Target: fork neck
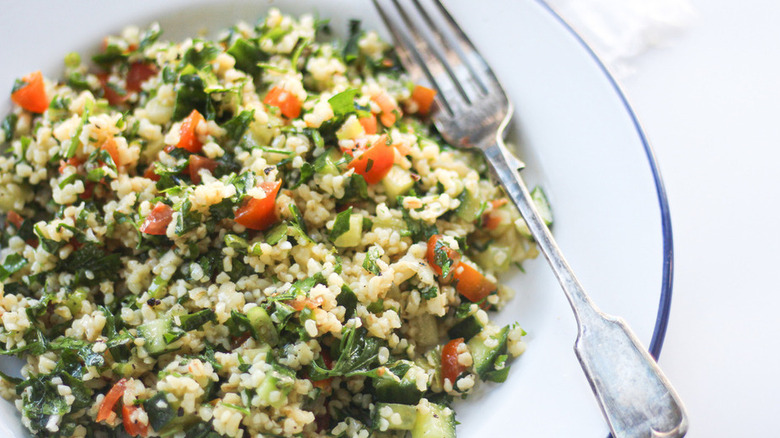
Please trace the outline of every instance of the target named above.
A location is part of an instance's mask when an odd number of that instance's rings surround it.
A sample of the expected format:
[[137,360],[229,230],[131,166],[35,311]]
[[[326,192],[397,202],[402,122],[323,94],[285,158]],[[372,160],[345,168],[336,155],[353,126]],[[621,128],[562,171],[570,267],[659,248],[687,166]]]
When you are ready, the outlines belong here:
[[495,176],[501,181],[508,196],[516,205],[535,239],[539,248],[549,262],[565,293],[579,323],[583,320],[594,316],[598,311],[575,276],[572,270],[555,241],[550,231],[537,211],[533,200],[518,171],[525,165],[511,153],[507,149],[499,135],[494,144],[484,148],[483,150]]

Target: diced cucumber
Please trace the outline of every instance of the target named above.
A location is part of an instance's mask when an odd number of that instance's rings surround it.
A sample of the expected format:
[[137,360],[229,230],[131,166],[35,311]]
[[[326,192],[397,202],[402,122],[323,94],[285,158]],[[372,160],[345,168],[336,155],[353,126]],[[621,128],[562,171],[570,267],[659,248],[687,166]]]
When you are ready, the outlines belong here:
[[346,120],[336,133],[337,140],[342,140],[355,139],[361,137],[365,135],[365,130],[362,125],[356,117],[353,115]]
[[435,315],[424,313],[416,318],[414,324],[419,330],[415,338],[417,345],[424,347],[435,345],[439,343],[439,337],[438,326]]
[[176,417],[176,412],[168,401],[165,392],[161,391],[150,398],[143,403],[144,410],[147,411],[149,423],[155,431],[160,431]]
[[373,220],[372,229],[382,228],[386,228],[399,231],[405,229],[406,223],[402,219],[398,218],[375,218]]
[[454,412],[446,406],[431,403],[423,406],[418,407],[416,420],[411,433],[412,438],[455,438],[455,421]]
[[358,214],[352,214],[349,218],[349,226],[348,230],[336,238],[333,243],[338,247],[351,247],[358,246],[362,239],[363,216]]
[[416,421],[417,413],[417,407],[413,405],[400,404],[394,403],[377,403],[373,418],[373,427],[377,430],[381,431],[390,430],[412,430]]
[[340,174],[339,170],[335,163],[341,159],[341,152],[336,148],[330,148],[324,153],[316,158],[314,164],[314,168],[317,173],[336,175]]
[[242,251],[246,250],[248,248],[248,244],[246,240],[238,235],[232,234],[225,234],[224,239],[225,245],[231,248]]
[[75,315],[81,310],[83,302],[86,300],[89,289],[85,287],[79,287],[68,295],[64,303],[68,307],[71,312],[71,314]]
[[478,219],[481,215],[485,208],[485,202],[479,198],[479,193],[472,192],[465,188],[459,197],[461,202],[460,206],[455,211],[456,215],[460,218],[468,222],[472,222]]
[[544,192],[541,187],[537,186],[530,193],[539,214],[544,221],[547,226],[551,226],[553,223],[553,217],[550,205]]
[[390,202],[395,203],[397,197],[406,193],[413,187],[414,183],[411,172],[397,165],[393,165],[382,181],[386,193]]
[[431,380],[431,388],[435,391],[440,391],[443,383],[442,380],[441,361],[442,351],[442,345],[437,345],[437,346],[429,350],[424,355],[416,357],[415,364],[419,366],[424,370],[429,373],[433,370],[433,376]]
[[151,284],[148,289],[148,293],[151,298],[162,298],[166,293],[169,281],[164,279],[158,275],[153,280]]
[[[467,344],[472,357],[475,369],[480,378],[484,380],[487,374],[494,369],[496,359],[507,350],[507,338],[509,327],[505,326],[493,335],[487,335],[484,330],[478,335],[473,337]],[[492,344],[489,346],[485,343]]]
[[275,366],[273,370],[267,372],[263,381],[257,389],[257,394],[260,399],[262,405],[269,406],[279,409],[287,403],[287,396],[291,391],[294,381],[294,374],[291,378],[286,371],[281,370]]
[[214,311],[210,309],[204,309],[194,313],[179,316],[180,328],[185,331],[197,330],[198,329],[208,322],[212,322],[216,321],[216,316]]
[[496,272],[502,272],[509,269],[511,260],[511,252],[509,246],[493,243],[492,242],[483,252],[475,252],[472,254],[475,261],[481,266],[488,270]]
[[451,340],[452,339],[462,338],[467,342],[476,335],[481,332],[485,325],[473,314],[468,316],[450,328],[447,333]]
[[264,308],[258,306],[250,309],[247,313],[247,317],[257,333],[258,339],[267,343],[272,346],[275,346],[279,340],[279,336],[275,326],[272,321],[270,316]]
[[485,380],[492,381],[498,383],[503,383],[508,376],[509,366],[507,363],[508,357],[507,353],[499,355],[494,363],[493,370],[487,372],[485,376]]
[[126,377],[130,377],[134,371],[134,367],[132,363],[122,363],[116,362],[111,365],[111,371],[121,376]]
[[170,332],[173,324],[169,318],[161,318],[143,324],[137,328],[138,332],[144,339],[144,347],[150,355],[155,355],[164,353],[168,345],[165,339],[165,334]]
[[395,371],[399,373],[403,371],[403,377],[401,378],[391,372],[389,372],[373,381],[374,384],[375,396],[378,401],[390,403],[415,404],[421,399],[423,392],[418,389],[415,380],[412,376],[420,372],[421,368],[409,361],[402,361],[409,364],[409,368],[396,367]]

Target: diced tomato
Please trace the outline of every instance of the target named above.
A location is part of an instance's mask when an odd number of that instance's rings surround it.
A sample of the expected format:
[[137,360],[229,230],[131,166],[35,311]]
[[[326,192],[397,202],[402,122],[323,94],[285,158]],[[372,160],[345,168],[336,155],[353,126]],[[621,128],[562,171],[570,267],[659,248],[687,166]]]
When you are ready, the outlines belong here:
[[422,115],[428,115],[436,94],[435,90],[430,88],[419,85],[416,85],[413,90],[411,97],[413,101],[417,104],[418,108],[418,113]]
[[155,235],[165,235],[168,226],[172,219],[173,211],[171,207],[161,202],[158,202],[140,227],[140,231],[146,234]]
[[116,382],[106,395],[101,404],[96,418],[96,422],[100,422],[108,419],[116,404],[124,394],[126,388],[127,380],[123,378]]
[[362,152],[366,150],[368,143],[367,138],[363,137],[355,140],[353,143],[352,147],[345,147],[340,144],[340,150],[345,154],[352,156],[356,155],[357,152]]
[[127,98],[126,94],[122,91],[118,90],[113,86],[109,85],[108,79],[109,77],[109,73],[100,73],[96,75],[102,85],[104,96],[110,105],[118,105],[124,103]]
[[88,200],[92,198],[94,191],[95,183],[93,182],[88,181],[84,183],[85,190],[80,195],[79,193],[79,198],[83,200]]
[[498,288],[496,285],[490,281],[481,273],[469,264],[461,262],[453,271],[453,276],[456,282],[456,291],[468,299],[473,302],[479,302],[485,298]]
[[449,380],[451,384],[454,384],[458,376],[466,370],[466,367],[458,362],[458,347],[465,342],[463,338],[458,338],[450,341],[443,347],[441,355],[442,373],[442,378]]
[[315,416],[316,431],[319,433],[323,433],[329,431],[330,427],[330,416],[326,413],[324,414]]
[[286,302],[297,311],[300,311],[306,308],[313,310],[320,307],[323,301],[321,297],[314,299],[304,297],[302,298],[298,298],[294,300]]
[[141,85],[157,73],[156,67],[152,64],[140,62],[135,62],[130,65],[126,80],[126,89],[131,92],[139,92],[141,89]]
[[281,186],[281,180],[274,182],[262,182],[259,186],[265,193],[265,197],[261,199],[250,197],[245,200],[243,204],[235,213],[235,221],[240,224],[250,229],[257,230],[265,230],[278,221],[275,211],[275,202],[277,194]]
[[48,108],[49,102],[46,93],[42,75],[40,71],[36,71],[22,78],[26,84],[12,93],[12,101],[26,110],[36,113],[42,113]]
[[145,424],[139,423],[132,420],[132,416],[135,412],[140,410],[143,411],[143,407],[139,406],[132,406],[124,405],[122,410],[123,416],[123,424],[126,431],[130,436],[137,436],[146,437],[148,433],[148,426]]
[[508,199],[506,198],[500,198],[495,200],[491,201],[492,208],[495,209],[499,208],[504,205],[508,204]]
[[354,169],[355,173],[363,176],[368,184],[375,184],[382,180],[392,167],[394,160],[394,150],[393,146],[387,144],[387,136],[383,135],[374,145],[369,148],[358,157],[349,163],[348,167]]
[[231,346],[234,350],[242,345],[250,338],[251,334],[247,332],[231,340]]
[[160,179],[160,175],[156,174],[154,170],[154,166],[150,165],[144,172],[143,176],[151,180],[155,181],[159,181]]
[[485,228],[489,230],[493,230],[502,224],[503,218],[496,210],[509,202],[506,198],[502,198],[491,201],[491,211],[482,215],[482,223]]
[[290,92],[279,86],[271,88],[262,103],[279,108],[282,115],[290,119],[296,118],[300,115],[302,104],[298,98]]
[[442,235],[438,234],[430,237],[427,244],[427,261],[436,274],[437,275],[441,276],[443,273],[441,266],[437,262],[437,245],[440,253],[443,249],[451,263],[448,274],[445,278],[439,280],[443,282],[448,282],[452,279],[454,270],[460,262],[461,255],[455,250],[440,242]]
[[368,135],[373,135],[377,133],[377,121],[375,115],[368,115],[370,116],[363,117],[358,119],[359,122],[364,129],[365,133]]
[[193,110],[182,122],[180,128],[180,136],[176,148],[183,148],[190,152],[195,153],[201,152],[203,146],[198,137],[196,130],[201,121],[205,121],[204,117],[196,110]]
[[115,165],[118,167],[121,165],[118,147],[114,138],[115,137],[110,137],[101,144],[100,149],[107,151],[111,157]]
[[493,230],[497,228],[501,224],[502,220],[500,216],[494,213],[487,213],[483,215],[482,222],[483,226],[488,230]]
[[68,165],[76,167],[80,166],[83,162],[83,161],[78,158],[74,157],[72,157],[66,161],[62,160],[60,161],[60,165],[58,169],[59,173],[62,174]]
[[[333,362],[328,351],[323,349],[320,353],[325,367],[329,370],[333,368]],[[330,387],[333,378],[327,378],[325,379],[316,381],[312,381],[312,384],[316,387],[323,389]]]
[[206,169],[213,173],[213,172],[219,164],[216,161],[208,158],[197,155],[190,155],[189,161],[188,168],[191,180],[195,184],[200,184],[201,180],[201,177],[199,173],[200,169]]
[[400,114],[401,113],[400,109],[386,92],[382,92],[374,95],[371,99],[379,106],[381,111],[379,119],[384,126],[389,127],[395,123],[397,118],[396,113]]
[[8,212],[6,219],[7,223],[10,223],[14,225],[17,229],[21,228],[21,226],[24,220],[19,214],[12,210]]

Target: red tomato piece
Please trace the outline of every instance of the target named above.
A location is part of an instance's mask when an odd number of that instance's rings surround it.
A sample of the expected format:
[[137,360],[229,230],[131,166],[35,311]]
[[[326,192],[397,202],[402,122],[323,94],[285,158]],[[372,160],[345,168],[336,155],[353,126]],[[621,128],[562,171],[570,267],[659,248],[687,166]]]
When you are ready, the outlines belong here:
[[21,226],[24,220],[17,212],[13,211],[9,211],[6,218],[6,222],[9,223],[13,224],[17,229],[21,228]]
[[437,262],[437,245],[440,252],[444,250],[451,263],[448,274],[445,278],[441,278],[440,281],[447,283],[452,279],[454,270],[460,262],[461,255],[455,250],[449,247],[442,242],[439,242],[442,236],[437,234],[430,237],[427,246],[427,261],[436,274],[437,275],[441,276],[443,273],[441,266]]
[[106,395],[101,404],[96,418],[96,422],[100,422],[108,419],[116,404],[123,395],[125,391],[127,382],[126,378],[123,378],[116,382]]
[[201,122],[205,121],[204,117],[196,110],[193,110],[182,122],[180,128],[180,136],[176,148],[183,148],[190,152],[195,153],[201,152],[203,146],[197,135],[197,127]]
[[199,173],[200,169],[206,169],[213,173],[213,172],[219,164],[216,161],[208,158],[197,155],[191,155],[189,161],[188,168],[191,180],[195,184],[200,184],[201,180],[201,177]]
[[[323,360],[325,367],[329,370],[333,368],[333,362],[327,350],[322,350],[320,354]],[[316,381],[312,381],[313,386],[323,389],[330,387],[333,378],[327,378],[325,379]]]
[[418,108],[418,114],[425,115],[429,114],[432,105],[434,101],[435,95],[437,94],[435,90],[430,88],[419,85],[416,85],[413,90],[411,97],[413,101],[417,104]]
[[126,101],[127,97],[123,90],[118,90],[113,86],[109,85],[108,81],[109,73],[100,73],[96,75],[102,85],[104,96],[110,105],[117,105],[122,104]]
[[144,172],[143,176],[149,179],[154,181],[158,181],[160,180],[160,176],[154,172],[154,166],[150,165]]
[[374,115],[363,117],[358,119],[359,123],[361,124],[364,130],[367,135],[372,135],[377,133],[377,121]]
[[298,298],[294,300],[286,302],[297,311],[300,311],[306,308],[313,310],[320,307],[323,301],[321,297],[313,299],[308,298],[304,297],[305,298]]
[[123,405],[122,414],[123,412],[123,424],[126,431],[130,436],[137,436],[146,437],[148,433],[148,425],[139,423],[132,420],[132,416],[135,412],[139,410],[143,411],[143,408],[140,406],[133,406]]
[[400,109],[386,92],[382,92],[375,95],[371,98],[380,108],[381,112],[379,119],[384,126],[389,127],[395,123],[397,118],[396,113],[400,114],[401,113]]
[[454,384],[460,374],[468,368],[458,362],[458,347],[465,342],[463,338],[458,338],[450,341],[443,347],[441,355],[442,373],[442,378],[449,380],[451,384]]
[[299,99],[295,95],[281,87],[278,86],[271,88],[262,103],[279,108],[282,115],[290,119],[296,118],[300,115],[302,104]]
[[94,192],[95,184],[96,183],[89,181],[85,182],[85,190],[80,195],[79,193],[79,198],[83,200],[87,200],[92,198]]
[[473,302],[479,302],[496,290],[497,286],[486,278],[483,274],[467,263],[460,263],[453,269],[453,276],[456,282],[456,291],[468,299]]
[[12,101],[26,110],[36,113],[42,113],[48,108],[49,102],[46,93],[42,75],[40,71],[36,71],[22,78],[26,84],[12,93]]
[[387,144],[387,136],[383,135],[374,145],[369,148],[358,157],[349,163],[348,167],[354,169],[355,173],[363,176],[368,184],[375,184],[382,180],[392,167],[394,160],[394,147]]
[[235,221],[240,224],[250,229],[257,230],[265,230],[278,221],[275,211],[275,202],[277,194],[281,186],[281,180],[274,182],[266,182],[260,183],[259,187],[265,192],[266,196],[261,199],[252,197],[248,197],[235,213]]
[[58,170],[60,174],[62,174],[67,166],[70,165],[76,167],[80,166],[83,162],[83,161],[75,157],[72,157],[66,161],[62,160],[60,161],[60,165]]
[[141,89],[141,85],[157,73],[156,67],[152,64],[140,62],[135,62],[130,65],[126,80],[126,90],[133,92],[139,92]]
[[506,198],[502,198],[491,201],[491,212],[485,213],[482,217],[482,223],[485,228],[489,230],[493,230],[502,224],[503,218],[496,210],[509,202]]
[[103,142],[100,148],[108,152],[112,159],[115,165],[118,167],[121,165],[118,147],[114,138],[115,137],[110,137]]
[[158,202],[140,227],[140,231],[146,234],[155,235],[165,235],[168,226],[172,219],[173,211],[171,207],[161,202]]

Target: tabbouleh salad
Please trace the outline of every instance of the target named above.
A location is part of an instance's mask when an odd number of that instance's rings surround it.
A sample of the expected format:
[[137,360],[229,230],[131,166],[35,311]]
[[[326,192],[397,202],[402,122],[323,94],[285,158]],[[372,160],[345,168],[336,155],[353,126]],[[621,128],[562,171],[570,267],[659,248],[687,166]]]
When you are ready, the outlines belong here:
[[352,20],[346,41],[329,41],[327,23],[305,15],[296,20],[273,9],[256,24],[237,23],[214,40],[195,38],[179,42],[164,42],[159,26],[126,28],[119,36],[109,36],[88,67],[76,52],[66,55],[64,78],[55,81],[35,72],[18,80],[12,90],[13,111],[0,124],[0,210],[5,218],[0,239],[0,354],[17,356],[26,362],[19,378],[2,374],[0,395],[15,402],[24,425],[33,435],[52,437],[121,436],[200,438],[284,436],[391,437],[453,437],[456,423],[449,402],[470,393],[480,381],[504,382],[512,359],[525,350],[519,325],[497,326],[488,317],[513,295],[494,276],[538,253],[524,223],[490,179],[483,158],[445,145],[427,119],[435,92],[406,78],[390,46]]

